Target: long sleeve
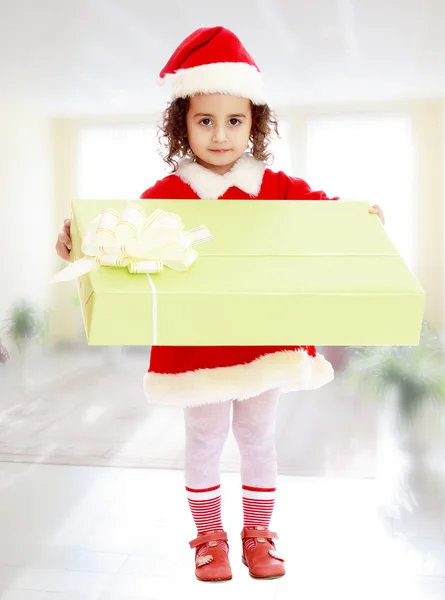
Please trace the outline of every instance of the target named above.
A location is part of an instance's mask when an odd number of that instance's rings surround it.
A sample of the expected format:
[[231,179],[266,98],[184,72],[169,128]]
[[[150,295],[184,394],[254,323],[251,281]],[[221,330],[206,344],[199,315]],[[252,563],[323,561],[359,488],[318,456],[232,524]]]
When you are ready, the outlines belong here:
[[339,200],[339,197],[333,197],[331,198],[326,195],[324,191],[318,191],[312,190],[308,184],[303,179],[287,176],[284,172],[279,172],[280,197],[287,200]]
[[141,199],[166,199],[166,186],[162,183],[166,180],[163,179],[158,181],[152,186],[144,191],[141,196]]
[[197,194],[193,191],[191,187],[175,175],[169,175],[161,180],[157,181],[154,185],[143,192],[140,199],[169,199],[173,200],[178,199],[186,199],[193,200],[198,199]]

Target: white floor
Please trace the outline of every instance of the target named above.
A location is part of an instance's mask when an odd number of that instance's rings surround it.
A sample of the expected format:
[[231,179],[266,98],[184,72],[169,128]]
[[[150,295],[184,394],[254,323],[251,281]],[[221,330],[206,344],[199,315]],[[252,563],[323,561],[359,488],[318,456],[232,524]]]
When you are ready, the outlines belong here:
[[234,580],[223,584],[206,584],[196,581],[193,574],[193,552],[186,547],[194,532],[182,491],[182,474],[178,471],[157,471],[133,469],[76,467],[4,463],[0,467],[1,484],[0,507],[2,538],[0,554],[0,599],[5,600],[47,600],[51,599],[106,600],[201,598],[243,597],[247,593],[261,599],[321,598],[336,597],[365,600],[402,598],[412,600],[437,599],[445,597],[445,543],[441,527],[434,530],[431,518],[416,518],[395,531],[393,520],[382,518],[376,508],[378,497],[375,481],[280,477],[278,502],[273,526],[282,536],[278,548],[286,555],[288,574],[279,581],[253,581],[241,563],[239,535],[241,520],[239,480],[236,474],[224,474],[223,479],[225,524],[230,536]]
[[[148,351],[116,354],[88,349],[76,352],[52,352],[45,356],[32,358],[25,373],[34,383],[27,388],[15,386],[24,379],[15,375],[12,364],[0,369],[0,461],[29,462],[56,464],[153,468],[182,468],[185,437],[182,411],[176,407],[148,405],[143,395],[142,380],[148,361]],[[337,379],[319,390],[283,395],[280,401],[277,426],[277,445],[280,473],[296,475],[333,475],[353,477],[374,477],[376,470],[376,406],[351,395]],[[234,438],[230,436],[222,457],[222,469],[231,472],[239,472],[239,454]]]
[[[318,462],[311,460],[307,468],[301,456],[308,448],[300,445],[295,455],[301,471],[325,470],[319,477],[279,475],[277,504],[271,527],[281,535],[277,547],[286,558],[287,576],[277,581],[252,581],[240,560],[240,532],[242,524],[239,474],[223,472],[223,515],[230,542],[233,581],[219,584],[204,584],[194,579],[193,554],[187,542],[196,535],[183,490],[183,476],[180,470],[147,468],[157,456],[149,446],[139,447],[139,455],[125,455],[124,464],[116,449],[149,435],[152,446],[160,443],[163,435],[179,435],[180,427],[165,412],[163,421],[149,412],[144,415],[130,404],[126,412],[116,406],[121,394],[111,395],[100,358],[89,356],[87,371],[81,357],[61,355],[51,358],[51,374],[43,363],[34,371],[35,387],[27,390],[15,389],[5,376],[0,382],[0,520],[0,600],[175,600],[179,598],[241,598],[249,594],[255,599],[314,600],[337,597],[346,600],[397,600],[437,600],[445,598],[445,487],[442,475],[427,465],[408,466],[401,480],[392,479],[388,453],[377,477],[367,476],[378,462],[371,435],[360,435],[365,409],[355,407],[354,419],[332,415],[333,427],[323,429],[323,436],[311,445],[329,449]],[[173,459],[179,450],[169,443],[165,447]],[[347,435],[347,443],[337,444],[336,437]],[[235,459],[230,450],[226,457],[228,466]],[[74,410],[77,402],[83,410]]]

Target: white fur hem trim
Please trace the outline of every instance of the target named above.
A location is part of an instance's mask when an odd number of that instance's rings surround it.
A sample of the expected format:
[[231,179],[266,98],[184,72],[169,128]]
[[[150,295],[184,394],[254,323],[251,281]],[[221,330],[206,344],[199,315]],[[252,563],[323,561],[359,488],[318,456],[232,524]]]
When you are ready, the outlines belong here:
[[303,350],[296,351],[281,351],[267,354],[247,364],[210,369],[202,369],[174,375],[149,372],[144,377],[144,388],[148,403],[184,406],[197,406],[232,400],[245,400],[259,395],[269,390],[277,389],[283,392],[314,389],[319,388],[333,380],[334,374],[332,366],[321,354],[311,357]]
[[184,98],[201,93],[222,93],[250,99],[255,104],[263,104],[267,102],[263,88],[263,79],[261,73],[253,66],[246,63],[232,63],[227,62],[202,65],[186,69],[180,69],[174,74],[166,74],[165,79],[172,82],[172,99],[179,98]]
[[245,152],[233,166],[230,171],[223,175],[219,175],[204,167],[191,158],[185,157],[180,160],[178,168],[175,174],[192,188],[201,199],[219,199],[230,187],[236,187],[253,197],[258,196],[262,184],[265,168],[265,164],[261,161],[256,160],[251,154]]

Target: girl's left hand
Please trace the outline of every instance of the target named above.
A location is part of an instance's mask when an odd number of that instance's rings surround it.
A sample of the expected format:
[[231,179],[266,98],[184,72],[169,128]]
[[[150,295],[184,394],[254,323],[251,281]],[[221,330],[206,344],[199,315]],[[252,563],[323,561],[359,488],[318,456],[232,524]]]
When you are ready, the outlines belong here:
[[383,211],[381,207],[377,205],[373,205],[369,210],[369,213],[373,214],[377,214],[383,225],[385,225],[385,219]]

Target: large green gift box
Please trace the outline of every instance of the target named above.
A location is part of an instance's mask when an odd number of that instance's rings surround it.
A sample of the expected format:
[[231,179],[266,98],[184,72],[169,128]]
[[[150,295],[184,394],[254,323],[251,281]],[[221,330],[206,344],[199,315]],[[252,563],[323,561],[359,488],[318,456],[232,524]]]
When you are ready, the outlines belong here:
[[[148,215],[158,208],[180,216],[187,230],[205,224],[215,239],[196,247],[199,258],[187,271],[180,272],[167,268],[155,275],[131,274],[126,268],[103,267],[79,278],[79,290],[88,343],[94,345],[166,345],[189,346],[261,345],[418,345],[424,308],[424,291],[394,247],[377,216],[368,213],[369,203],[349,201],[240,201],[151,200],[138,202]],[[81,241],[89,222],[105,208],[122,209],[127,201],[106,201],[79,200],[73,202],[72,240],[74,259],[81,258]]]

